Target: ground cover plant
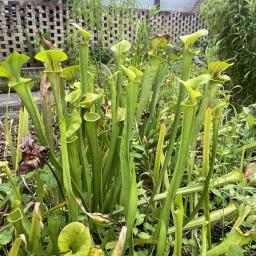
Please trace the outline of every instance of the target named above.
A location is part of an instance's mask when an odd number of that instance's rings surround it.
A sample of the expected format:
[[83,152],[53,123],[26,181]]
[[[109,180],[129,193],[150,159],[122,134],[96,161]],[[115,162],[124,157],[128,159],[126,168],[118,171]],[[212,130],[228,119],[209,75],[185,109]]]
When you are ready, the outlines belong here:
[[[41,83],[42,105],[39,109],[31,94],[31,79],[20,76],[20,69],[29,57],[15,52],[0,65],[0,76],[7,78],[9,87],[17,92],[23,105],[19,113],[18,133],[16,147],[11,134],[7,111],[3,125],[13,161],[0,161],[1,178],[0,191],[1,227],[0,242],[2,254],[9,255],[205,255],[251,255],[255,248],[254,241],[256,237],[254,188],[255,182],[255,165],[250,163],[243,174],[244,165],[255,158],[251,152],[255,146],[253,106],[246,108],[239,114],[228,105],[228,96],[225,90],[225,82],[230,79],[224,72],[234,64],[221,61],[209,62],[206,69],[195,68],[194,57],[201,54],[194,44],[208,33],[203,29],[180,38],[183,45],[181,49],[172,46],[169,35],[155,35],[147,44],[147,55],[139,58],[129,41],[123,40],[113,45],[110,49],[114,57],[107,65],[103,65],[100,75],[97,70],[99,63],[89,59],[89,43],[91,35],[77,24],[72,24],[77,31],[77,41],[79,45],[79,64],[72,66],[65,66],[68,57],[62,49],[42,49],[34,57],[44,64],[45,70]],[[30,119],[36,132],[36,139],[29,136]],[[174,64],[181,69],[173,73]],[[170,95],[169,91],[178,91],[178,95]],[[58,130],[54,132],[53,127],[57,124]]]

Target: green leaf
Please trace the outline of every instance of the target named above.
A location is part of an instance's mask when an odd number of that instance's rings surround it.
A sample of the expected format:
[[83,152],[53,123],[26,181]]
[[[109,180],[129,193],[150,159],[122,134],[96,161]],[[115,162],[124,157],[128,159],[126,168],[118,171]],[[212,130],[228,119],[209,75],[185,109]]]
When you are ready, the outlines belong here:
[[124,121],[125,117],[125,108],[122,108],[118,107],[117,112],[117,121],[120,122]]
[[182,36],[180,38],[183,42],[184,43],[186,48],[190,48],[203,36],[207,35],[208,33],[208,31],[204,29],[203,29],[201,30],[200,30],[194,33],[188,35]]
[[131,46],[131,43],[130,42],[126,40],[123,40],[119,42],[111,47],[111,49],[115,54],[120,55],[130,50]]
[[68,120],[67,121],[67,132],[66,134],[67,138],[71,138],[80,127],[82,122],[82,120],[79,112],[75,109],[73,109],[69,116]]
[[95,122],[99,120],[100,119],[100,115],[98,113],[92,112],[85,112],[84,117],[85,121],[90,122]]
[[197,89],[198,88],[202,85],[208,82],[210,79],[211,78],[210,75],[206,74],[202,74],[204,75],[200,75],[194,78],[190,79],[186,81],[178,80],[187,87],[189,87],[193,89]]
[[77,30],[78,28],[78,31],[83,38],[85,42],[89,41],[91,37],[91,34],[85,30],[79,25],[75,23],[71,23],[71,25],[73,25]]
[[80,103],[80,106],[86,109],[90,109],[95,102],[103,97],[104,95],[103,91],[97,94],[91,93],[86,93],[86,94],[82,96],[82,99]]
[[40,203],[35,203],[32,219],[31,230],[30,228],[29,239],[29,247],[31,251],[37,255],[40,253],[40,238],[42,226],[43,225],[42,220],[42,216],[40,207]]
[[228,249],[227,256],[242,256],[244,255],[242,250],[239,246],[235,244],[231,244]]
[[45,67],[45,72],[60,72],[62,71],[61,66],[61,62],[62,62],[68,59],[66,53],[59,49],[54,49],[56,50],[48,50],[42,51],[38,53],[35,55],[35,59],[40,61],[44,63]]
[[208,251],[207,252],[206,256],[216,256],[221,255],[227,252],[227,251],[232,244],[243,245],[249,244],[254,240],[256,239],[256,231],[254,230],[252,230],[246,233],[242,233],[242,231],[238,228],[236,228],[224,241],[215,247],[214,247]]
[[213,76],[217,76],[221,74],[222,72],[234,64],[230,64],[225,62],[219,61],[214,61],[216,62],[212,62],[208,64],[208,67],[209,73],[213,75]]
[[125,67],[126,66],[121,65],[122,68],[126,74],[128,78],[132,81],[136,79],[136,73],[135,73],[131,70],[130,69]]
[[141,77],[143,74],[143,72],[138,69],[137,68],[133,66],[129,66],[128,68],[122,65],[121,66],[122,68],[128,77],[131,81],[135,80],[137,78]]
[[92,247],[90,250],[90,251],[89,255],[92,256],[104,256],[105,255],[102,249],[99,249],[95,247]]
[[137,236],[142,239],[146,239],[144,240],[150,239],[153,237],[147,233],[143,232],[140,232]]
[[135,73],[137,78],[142,76],[143,74],[143,72],[135,67],[133,66],[129,66],[128,68]]
[[12,233],[7,230],[5,230],[1,232],[0,235],[0,245],[1,245],[3,246],[8,244],[12,239]]
[[27,55],[21,54],[17,52],[13,52],[10,56],[8,56],[5,60],[0,66],[0,77],[4,77],[8,79],[10,85],[18,83],[21,80],[20,73],[22,65],[26,63],[29,59],[29,58]]
[[73,80],[78,73],[80,68],[80,66],[78,65],[72,65],[74,66],[70,66],[63,68],[63,69],[61,73],[61,77],[68,81],[69,81]]
[[90,235],[89,228],[81,223],[77,222],[72,222],[63,228],[59,235],[58,240],[58,246],[61,253],[65,253],[65,255],[87,256],[89,253],[92,244]]
[[[8,255],[11,256],[17,256],[19,255],[19,251],[21,244],[22,240],[24,241],[25,240],[25,236],[23,235],[21,235],[17,237],[13,243]],[[24,236],[23,239],[22,238],[22,236]]]
[[80,88],[77,89],[71,92],[65,96],[65,101],[70,103],[72,104],[76,102],[80,99],[81,93],[81,92]]
[[164,35],[157,35],[152,38],[151,37],[150,44],[150,53],[153,54],[156,50],[161,49],[163,49],[167,47],[170,39],[170,36],[166,34]]
[[[125,117],[125,110],[126,112],[125,108],[118,107],[117,112],[117,122],[121,122],[124,121]],[[107,118],[112,119],[112,113],[111,108],[110,108],[105,115]]]
[[111,219],[108,215],[99,213],[87,213],[87,214],[92,220],[95,224],[102,226],[108,226],[113,224],[113,219]]

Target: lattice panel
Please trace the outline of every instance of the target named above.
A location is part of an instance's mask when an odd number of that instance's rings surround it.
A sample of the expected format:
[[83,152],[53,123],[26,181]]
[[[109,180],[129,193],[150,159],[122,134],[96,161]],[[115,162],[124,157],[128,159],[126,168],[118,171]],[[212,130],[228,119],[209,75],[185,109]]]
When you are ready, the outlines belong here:
[[[39,64],[32,58],[36,51],[35,46],[35,36],[40,31],[49,35],[50,39],[55,41],[58,47],[63,48],[67,37],[71,33],[73,28],[68,24],[73,21],[83,26],[93,34],[92,43],[97,42],[97,36],[100,36],[100,40],[105,47],[113,44],[121,38],[134,41],[138,24],[143,21],[147,20],[149,15],[148,10],[134,10],[127,13],[122,13],[115,9],[105,9],[101,18],[101,25],[100,29],[101,33],[97,33],[96,29],[91,22],[93,19],[92,15],[94,15],[92,11],[88,9],[88,16],[84,20],[80,14],[76,17],[71,17],[70,6],[54,3],[25,3],[21,4],[16,1],[9,1],[8,5],[0,1],[0,62],[7,57],[11,52],[16,51],[30,55],[31,59],[28,66],[38,66]],[[159,12],[151,22],[152,29],[154,33],[167,33],[171,35],[172,40],[176,41],[179,36],[190,33],[202,28],[203,24],[198,13],[165,12]]]

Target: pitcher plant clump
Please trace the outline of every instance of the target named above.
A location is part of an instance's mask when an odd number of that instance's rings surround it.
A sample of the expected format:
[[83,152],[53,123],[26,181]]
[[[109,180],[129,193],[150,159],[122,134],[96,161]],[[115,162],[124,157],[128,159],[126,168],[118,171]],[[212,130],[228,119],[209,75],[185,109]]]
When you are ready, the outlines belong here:
[[[11,162],[0,161],[0,208],[3,213],[1,217],[0,251],[7,255],[158,255],[184,256],[188,247],[191,255],[229,255],[250,247],[255,239],[255,202],[251,199],[255,189],[248,180],[254,175],[252,164],[242,173],[244,163],[249,159],[248,152],[253,148],[238,141],[230,111],[225,83],[231,79],[224,72],[233,64],[222,61],[207,63],[201,68],[195,67],[194,56],[203,56],[197,47],[200,41],[208,33],[205,29],[181,37],[182,48],[174,45],[169,35],[154,35],[147,44],[147,55],[136,54],[133,44],[123,39],[109,48],[113,54],[112,60],[106,65],[89,57],[91,34],[79,25],[72,23],[77,35],[79,63],[72,66],[65,66],[68,56],[62,49],[54,48],[47,50],[42,49],[34,57],[45,66],[41,83],[42,105],[38,106],[31,92],[32,80],[20,76],[21,67],[30,58],[14,51],[0,66],[0,76],[8,79],[8,84],[20,97],[22,104],[19,114],[18,137],[17,148],[12,140],[7,112],[4,126],[7,142],[11,150]],[[218,233],[218,241],[214,229],[216,223],[220,227],[226,223],[231,225],[227,235]],[[237,148],[232,155],[226,154],[231,141]],[[30,123],[34,126],[37,139],[29,137]]]

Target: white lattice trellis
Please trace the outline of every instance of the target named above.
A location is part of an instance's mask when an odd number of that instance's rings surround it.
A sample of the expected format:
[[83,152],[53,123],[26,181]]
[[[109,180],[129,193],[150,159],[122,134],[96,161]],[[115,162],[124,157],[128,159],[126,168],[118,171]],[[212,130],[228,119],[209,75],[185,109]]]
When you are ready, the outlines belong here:
[[[66,36],[72,30],[68,23],[72,21],[70,14],[70,6],[54,3],[40,3],[25,3],[21,4],[15,0],[8,3],[0,2],[0,42],[1,46],[0,53],[0,62],[7,57],[11,52],[16,51],[33,56],[35,48],[35,35],[40,31],[49,34],[51,40],[55,41],[59,48],[63,48]],[[202,28],[203,24],[199,14],[195,13],[168,12],[163,11],[157,14],[155,18],[151,21],[151,26],[155,32],[160,32],[167,33],[171,35],[172,40],[176,40],[179,36],[190,33]],[[111,45],[120,38],[121,22],[120,13],[113,9],[106,9],[102,16],[101,20],[102,24],[101,31],[104,31],[103,36],[101,32],[101,40],[105,46]],[[122,13],[123,17],[122,35],[126,39],[133,41],[135,37],[136,26],[139,22],[147,19],[149,14],[148,10],[134,10],[129,13],[130,17],[125,17],[129,14]],[[91,31],[94,35],[92,40],[94,43],[97,39],[96,29],[93,28],[80,17],[76,17],[76,21]],[[38,66],[32,57],[28,66]]]

